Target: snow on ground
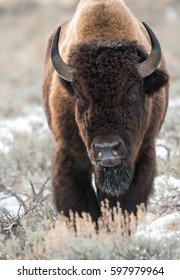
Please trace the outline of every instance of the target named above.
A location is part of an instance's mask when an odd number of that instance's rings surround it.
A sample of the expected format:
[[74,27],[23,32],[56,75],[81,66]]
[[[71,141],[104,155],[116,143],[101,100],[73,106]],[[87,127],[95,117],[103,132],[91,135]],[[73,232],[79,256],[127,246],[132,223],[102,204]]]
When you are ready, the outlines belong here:
[[138,227],[136,234],[137,236],[146,234],[150,237],[158,239],[158,240],[164,237],[172,237],[176,234],[180,235],[180,212],[178,212],[175,206],[173,210],[172,205],[169,205],[169,209],[170,213],[166,213],[163,215],[162,213],[158,213],[158,209],[154,214],[151,208],[157,208],[161,206],[163,207],[164,201],[168,204],[180,205],[179,203],[180,195],[177,197],[177,190],[180,189],[180,180],[172,176],[161,175],[155,178],[154,187],[154,193],[149,201],[149,210],[148,210],[144,220]]
[[38,126],[42,126],[41,127],[42,130],[46,130],[47,128],[45,116],[44,112],[42,108],[38,106],[32,108],[26,107],[23,112],[23,116],[12,119],[9,118],[4,120],[0,120],[0,137],[6,137],[11,140],[13,139],[13,131],[21,132],[25,132],[29,133],[32,132],[33,128]]
[[[12,119],[11,118],[5,119],[1,119],[0,122],[0,152],[7,154],[10,150],[13,144],[14,138],[14,133],[16,132],[21,133],[25,133],[29,134],[33,131],[38,131],[39,135],[46,135],[44,132],[49,130],[45,116],[45,114],[42,107],[38,106],[34,106],[36,107],[28,107],[24,108],[23,112],[23,116]],[[5,194],[2,192],[0,192],[0,208],[4,208],[8,210],[12,215],[17,215],[19,208],[20,205],[18,199],[14,196]],[[22,214],[22,208],[19,213]]]
[[18,214],[21,215],[22,215],[24,211],[22,207],[20,209],[20,205],[16,197],[9,195],[5,194],[2,192],[0,192],[0,207],[1,209],[5,209],[8,210],[9,213],[13,216],[13,215],[17,216]]
[[138,228],[135,234],[135,236],[144,236],[160,240],[163,238],[172,237],[172,239],[174,235],[180,235],[180,213],[176,212],[170,214],[168,214],[162,217],[158,217],[152,216],[148,218],[147,216],[146,219],[146,220],[138,226]]
[[21,132],[30,133],[34,130],[36,129],[41,133],[48,129],[47,125],[47,121],[46,121],[44,112],[42,107],[37,106],[35,107],[26,107],[23,112],[23,116],[12,119],[11,118],[0,120],[0,151],[5,152],[3,153],[8,153],[10,149],[10,144],[13,143],[14,138],[13,133],[14,132]]
[[169,107],[171,108],[180,107],[180,98],[176,98],[174,99],[170,99],[169,102]]
[[161,158],[161,159],[166,160],[170,157],[170,149],[168,144],[166,140],[162,139],[157,139],[156,144],[156,155]]

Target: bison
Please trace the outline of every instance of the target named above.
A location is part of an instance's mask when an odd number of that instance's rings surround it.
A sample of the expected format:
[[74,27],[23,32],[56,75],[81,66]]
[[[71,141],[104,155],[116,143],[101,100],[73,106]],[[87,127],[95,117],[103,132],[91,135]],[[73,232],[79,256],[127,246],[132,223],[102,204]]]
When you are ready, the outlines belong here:
[[[58,29],[53,31],[48,38],[45,60],[45,68],[43,86],[43,102],[50,128],[55,139],[56,145],[52,162],[52,180],[55,203],[58,211],[68,216],[70,210],[80,213],[85,212],[90,214],[93,220],[97,220],[101,214],[100,207],[101,202],[107,199],[111,208],[119,202],[123,210],[136,213],[137,205],[143,203],[147,205],[148,199],[153,187],[153,182],[156,172],[156,162],[155,141],[166,114],[168,99],[168,74],[159,42],[156,36],[148,25],[139,21],[131,12],[122,0],[81,0],[72,19],[62,24]],[[92,184],[93,175],[95,180],[96,190]]]

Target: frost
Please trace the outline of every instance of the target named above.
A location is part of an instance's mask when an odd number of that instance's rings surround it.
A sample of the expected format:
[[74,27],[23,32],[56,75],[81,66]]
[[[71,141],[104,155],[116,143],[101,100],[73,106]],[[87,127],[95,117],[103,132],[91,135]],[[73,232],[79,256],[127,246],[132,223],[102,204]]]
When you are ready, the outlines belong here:
[[12,118],[0,120],[0,151],[7,153],[9,152],[11,145],[13,145],[14,137],[14,132],[18,132],[19,133],[24,132],[29,134],[34,130],[40,131],[39,132],[39,134],[43,134],[44,132],[48,130],[47,123],[44,112],[42,108],[38,106],[37,106],[33,108],[26,107],[23,111],[24,115],[25,116],[14,118],[13,120]]

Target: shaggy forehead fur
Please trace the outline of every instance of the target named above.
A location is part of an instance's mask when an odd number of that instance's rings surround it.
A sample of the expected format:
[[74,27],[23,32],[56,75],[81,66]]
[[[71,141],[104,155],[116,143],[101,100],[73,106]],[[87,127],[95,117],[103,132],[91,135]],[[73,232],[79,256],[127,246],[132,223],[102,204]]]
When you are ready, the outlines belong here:
[[[76,70],[75,74],[75,78],[74,82],[83,93],[90,93],[91,97],[96,101],[101,98],[107,93],[109,97],[115,96],[118,89],[118,97],[125,90],[134,83],[140,81],[141,79],[136,68],[137,63],[143,61],[146,57],[146,55],[142,48],[134,42],[131,42],[124,40],[112,42],[104,41],[105,42],[92,41],[75,45],[72,50],[70,55],[69,62]],[[112,106],[112,99],[111,101],[110,101]]]

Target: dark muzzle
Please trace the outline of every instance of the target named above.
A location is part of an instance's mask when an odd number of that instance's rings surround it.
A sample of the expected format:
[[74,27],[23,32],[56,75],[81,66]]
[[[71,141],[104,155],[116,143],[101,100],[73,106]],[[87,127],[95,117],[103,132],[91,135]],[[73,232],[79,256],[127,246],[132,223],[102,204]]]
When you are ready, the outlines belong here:
[[103,135],[101,136],[96,136],[93,141],[92,144],[92,151],[93,161],[97,164],[99,164],[105,167],[113,167],[119,164],[120,164],[121,160],[125,158],[127,155],[127,150],[125,146],[124,141],[117,135]]

